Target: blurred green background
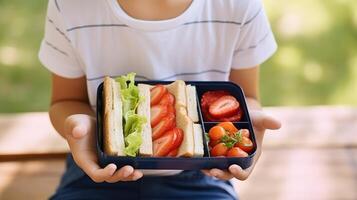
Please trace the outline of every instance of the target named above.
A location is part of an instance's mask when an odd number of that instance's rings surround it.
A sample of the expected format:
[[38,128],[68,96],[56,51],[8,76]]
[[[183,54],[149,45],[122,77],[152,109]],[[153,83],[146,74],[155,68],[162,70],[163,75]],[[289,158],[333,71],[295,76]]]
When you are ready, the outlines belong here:
[[[262,66],[261,91],[262,103],[266,106],[331,105],[340,104],[357,106],[357,0],[312,0],[286,1],[264,0],[265,5],[280,48],[275,56]],[[47,2],[43,0],[32,1],[16,0],[0,0],[0,113],[12,112],[44,111],[48,108],[50,92],[50,74],[38,61],[37,54],[42,36]]]

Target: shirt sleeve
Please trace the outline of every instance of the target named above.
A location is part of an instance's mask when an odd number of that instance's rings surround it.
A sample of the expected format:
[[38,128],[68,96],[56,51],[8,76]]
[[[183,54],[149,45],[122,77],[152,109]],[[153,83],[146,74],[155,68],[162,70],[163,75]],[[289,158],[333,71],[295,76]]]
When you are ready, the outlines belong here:
[[262,63],[272,56],[277,49],[277,45],[273,34],[261,0],[252,1],[252,5],[250,11],[246,11],[248,12],[246,21],[241,25],[241,29],[234,53],[232,61],[232,69],[242,69],[256,66]]
[[61,14],[60,6],[56,0],[50,0],[48,4],[47,17],[46,16],[45,31],[44,38],[43,38],[39,52],[39,59],[42,64],[49,70],[54,73],[60,76],[67,78],[76,78],[80,77],[84,75],[84,71],[82,68],[78,58],[67,33],[65,24]]

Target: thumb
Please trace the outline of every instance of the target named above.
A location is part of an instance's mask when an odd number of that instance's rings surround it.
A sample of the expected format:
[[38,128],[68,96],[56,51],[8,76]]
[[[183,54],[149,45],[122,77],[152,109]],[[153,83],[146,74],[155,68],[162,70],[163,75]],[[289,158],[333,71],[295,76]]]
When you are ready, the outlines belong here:
[[273,130],[280,129],[281,127],[281,122],[273,117],[268,115],[261,111],[254,111],[250,113],[251,119],[252,117],[253,124],[256,128],[261,129],[269,129]]
[[91,124],[92,120],[90,116],[82,114],[75,114],[77,115],[72,115],[68,117],[65,121],[65,131],[66,137],[71,137],[75,139],[79,139],[83,137],[89,132],[91,128]]

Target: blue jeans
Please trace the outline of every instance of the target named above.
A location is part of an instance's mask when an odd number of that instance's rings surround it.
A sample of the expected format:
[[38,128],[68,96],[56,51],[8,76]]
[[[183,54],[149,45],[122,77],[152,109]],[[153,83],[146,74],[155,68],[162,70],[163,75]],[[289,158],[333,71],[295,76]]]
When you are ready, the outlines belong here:
[[[229,181],[222,181],[205,175],[200,171],[184,171],[176,175],[170,176],[146,176],[134,182],[102,183],[95,183],[87,176],[83,174],[75,180],[73,180],[74,175],[68,172],[74,163],[70,156],[67,162],[67,168],[66,172],[62,178],[61,184],[54,195],[49,199],[54,200],[62,199],[69,200],[75,199],[78,200],[82,199],[88,200],[93,199],[97,200],[102,199],[123,199],[127,200],[146,199],[144,200],[171,199],[210,200],[229,199],[231,200],[238,199],[237,195],[233,187]],[[67,180],[72,179],[72,181]]]

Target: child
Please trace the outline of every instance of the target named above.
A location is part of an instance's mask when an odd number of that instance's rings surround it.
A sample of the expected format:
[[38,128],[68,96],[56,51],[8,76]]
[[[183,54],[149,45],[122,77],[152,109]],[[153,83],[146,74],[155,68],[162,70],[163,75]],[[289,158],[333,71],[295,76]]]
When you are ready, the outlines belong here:
[[[260,154],[263,135],[266,129],[279,129],[279,122],[261,112],[258,96],[259,65],[271,56],[276,51],[276,44],[263,8],[261,0],[129,0],[49,0],[45,34],[39,54],[40,61],[52,72],[52,101],[49,113],[53,126],[68,142],[71,152],[67,160],[67,167],[58,189],[51,199],[173,199],[237,199],[234,189],[228,180],[234,177],[243,181],[249,176]],[[94,130],[95,125],[96,93],[97,86],[102,82],[104,76],[120,76],[135,71],[139,80],[161,80],[232,81],[240,85],[245,91],[258,142],[258,149],[253,166],[245,170],[236,165],[232,165],[225,171],[214,169],[202,171],[156,170],[158,171],[138,170],[128,166],[118,169],[114,163],[102,168],[98,166],[95,147]]]

